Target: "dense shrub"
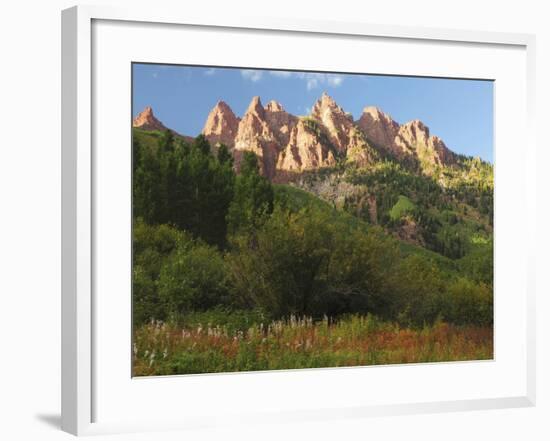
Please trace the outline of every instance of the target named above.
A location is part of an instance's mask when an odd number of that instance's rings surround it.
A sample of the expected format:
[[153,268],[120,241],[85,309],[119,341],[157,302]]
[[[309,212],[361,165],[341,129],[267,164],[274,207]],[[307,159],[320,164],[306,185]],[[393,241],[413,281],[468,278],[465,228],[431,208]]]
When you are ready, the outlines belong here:
[[156,282],[147,272],[147,268],[141,265],[134,265],[132,281],[132,293],[133,297],[132,308],[132,320],[135,325],[139,325],[154,319],[158,319],[162,320],[166,319],[166,307],[161,301],[157,294]]
[[167,307],[169,313],[182,314],[193,311],[202,311],[220,305],[229,303],[227,281],[223,258],[216,248],[196,241],[191,248],[176,250],[166,261],[161,271],[158,286],[159,297]]
[[488,243],[479,243],[474,245],[469,253],[463,257],[458,262],[459,268],[463,274],[472,280],[478,282],[482,282],[489,286],[493,286],[493,243],[491,239]]
[[334,235],[333,226],[328,222],[324,213],[312,213],[304,211],[293,213],[278,208],[255,234],[255,240],[251,242],[248,235],[238,235],[233,238],[234,251],[227,256],[228,267],[236,301],[245,307],[259,306],[275,318],[291,314],[311,314],[314,298],[322,293],[326,284],[326,268],[332,250]]
[[251,243],[246,235],[234,238],[234,251],[227,256],[228,267],[236,299],[245,307],[258,306],[271,313],[273,318],[280,318],[291,314],[320,316],[341,314],[347,312],[375,312],[383,315],[389,313],[386,279],[388,272],[397,258],[396,244],[383,235],[374,233],[368,234],[345,224],[330,212],[310,206],[294,212],[278,208],[257,233],[255,241]]
[[402,261],[395,269],[391,283],[393,288],[392,299],[392,315],[396,317],[401,324],[419,326],[425,323],[433,323],[441,313],[442,299],[445,293],[446,285],[444,277],[441,271],[434,263],[427,259],[417,255],[411,255]]
[[185,249],[191,246],[192,242],[190,235],[167,225],[153,226],[145,224],[142,220],[136,220],[133,227],[133,271],[132,284],[133,306],[133,323],[137,325],[153,319],[166,319],[168,309],[158,294],[158,281],[161,270],[165,264],[167,258],[177,249]]
[[483,283],[477,284],[465,278],[461,277],[448,287],[444,305],[442,309],[442,316],[444,320],[457,324],[473,324],[482,326],[493,325],[493,298],[492,289]]

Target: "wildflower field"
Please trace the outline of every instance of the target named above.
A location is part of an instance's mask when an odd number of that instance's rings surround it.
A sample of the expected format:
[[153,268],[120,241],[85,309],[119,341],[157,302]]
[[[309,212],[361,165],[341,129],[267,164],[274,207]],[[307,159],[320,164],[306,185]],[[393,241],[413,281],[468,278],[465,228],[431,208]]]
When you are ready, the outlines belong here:
[[352,315],[333,322],[327,318],[317,321],[307,317],[299,318],[292,316],[287,320],[273,321],[269,323],[256,322],[247,327],[245,323],[228,323],[221,325],[194,322],[187,325],[178,325],[156,321],[140,326],[134,333],[133,360],[133,376],[189,374],[286,369],[310,368],[472,360],[485,360],[493,358],[493,329],[489,326],[453,325],[439,321],[423,327],[404,327],[394,323],[380,320],[371,315]]

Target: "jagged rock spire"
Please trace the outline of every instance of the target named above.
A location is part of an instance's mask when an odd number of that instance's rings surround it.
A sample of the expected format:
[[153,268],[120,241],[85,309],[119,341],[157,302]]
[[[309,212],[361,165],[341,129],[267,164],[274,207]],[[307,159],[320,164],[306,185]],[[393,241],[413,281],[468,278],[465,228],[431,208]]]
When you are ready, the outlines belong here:
[[204,134],[211,144],[215,145],[219,143],[222,143],[229,147],[234,146],[234,140],[238,130],[239,120],[235,115],[230,107],[226,102],[219,100],[210,112],[208,116],[202,132]]
[[141,128],[145,130],[167,130],[167,128],[154,116],[152,108],[150,106],[146,106],[143,111],[138,114],[133,120],[133,127]]

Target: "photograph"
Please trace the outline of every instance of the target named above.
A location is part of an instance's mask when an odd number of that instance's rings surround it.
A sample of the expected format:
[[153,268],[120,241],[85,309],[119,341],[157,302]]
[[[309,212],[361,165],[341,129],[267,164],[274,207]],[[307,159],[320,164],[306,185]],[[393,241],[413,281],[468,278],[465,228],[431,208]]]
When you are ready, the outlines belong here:
[[133,62],[132,67],[131,139],[132,163],[132,375],[136,377],[469,361],[494,360],[493,304],[494,82],[490,80],[253,68],[164,64]]

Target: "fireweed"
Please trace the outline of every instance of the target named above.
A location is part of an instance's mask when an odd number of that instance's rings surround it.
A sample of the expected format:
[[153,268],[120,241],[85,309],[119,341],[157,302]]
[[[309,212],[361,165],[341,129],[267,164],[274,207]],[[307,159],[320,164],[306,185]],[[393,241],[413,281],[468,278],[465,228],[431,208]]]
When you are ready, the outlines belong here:
[[310,317],[291,316],[287,319],[254,325],[245,330],[229,330],[224,326],[207,323],[194,325],[190,327],[157,321],[151,322],[137,329],[134,334],[133,357],[133,372],[135,376],[186,374],[282,369],[373,365],[386,364],[493,359],[493,330],[489,327],[451,325],[440,321],[420,328],[407,328],[391,322],[382,321],[371,315],[361,316],[353,315],[333,322],[328,317],[316,322]]

